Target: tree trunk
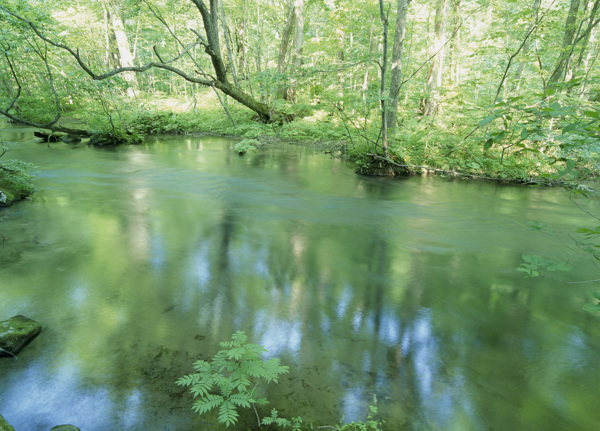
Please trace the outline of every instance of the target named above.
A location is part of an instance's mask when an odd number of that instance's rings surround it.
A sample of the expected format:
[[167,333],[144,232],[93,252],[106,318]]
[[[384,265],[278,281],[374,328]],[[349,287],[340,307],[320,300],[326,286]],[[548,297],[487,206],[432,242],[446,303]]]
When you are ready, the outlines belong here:
[[550,87],[559,83],[564,79],[565,72],[572,53],[572,49],[575,33],[577,28],[576,19],[580,4],[580,0],[571,0],[564,31],[561,53],[557,61],[557,63],[551,76],[548,80],[548,86]]
[[[293,73],[298,73],[302,65],[303,59],[302,54],[303,50],[304,30],[304,0],[294,0],[294,7],[295,23],[291,64]],[[292,78],[291,83],[285,94],[285,99],[294,102],[296,101],[296,91],[297,79]]]
[[[111,1],[107,1],[106,6],[114,35],[118,53],[119,67],[134,67],[133,57],[123,21],[117,5]],[[128,97],[133,97],[136,95],[138,86],[136,77],[134,72],[124,72],[123,77],[128,84],[127,93]]]
[[434,51],[435,55],[432,62],[428,77],[426,91],[426,95],[422,103],[422,111],[423,115],[430,116],[435,114],[439,108],[439,88],[441,87],[442,75],[442,68],[445,54],[447,15],[447,8],[448,0],[438,0],[435,15],[435,21],[434,28],[435,36]]
[[383,157],[387,159],[389,157],[388,144],[387,106],[385,98],[386,79],[388,56],[387,58],[388,38],[388,18],[385,13],[383,0],[379,0],[380,12],[380,16],[383,26],[383,57],[381,65],[380,99],[382,120],[382,128],[381,132]]
[[[289,9],[284,30],[280,42],[277,67],[278,65],[278,72],[283,76],[287,71],[287,56],[292,32],[295,26],[296,20],[296,15],[293,0],[289,0]],[[287,91],[289,87],[286,83],[279,91],[279,96],[284,99],[286,99]]]
[[229,31],[226,22],[226,18],[225,11],[223,3],[223,0],[220,0],[221,13],[222,17],[222,23],[226,48],[227,56],[231,72],[234,82],[237,87],[240,87],[236,71],[235,62],[233,57],[229,35]]
[[[510,90],[513,92],[518,92],[520,88],[522,74],[526,63],[525,59],[518,63],[513,82],[513,88]],[[537,25],[541,0],[534,0],[532,10],[531,23],[530,23],[526,32],[527,35],[531,33],[533,27]],[[525,40],[523,45],[522,52],[523,55],[526,55],[529,50],[531,43],[530,44],[531,39],[530,37]]]
[[450,54],[449,76],[453,85],[459,84],[461,75],[460,72],[460,60],[459,62],[460,49],[461,33],[460,28],[462,24],[462,17],[461,0],[455,0],[452,2],[453,10],[453,39],[451,43]]
[[[595,0],[590,10],[589,15],[587,19],[587,26],[583,33],[578,37],[574,43],[575,45],[581,41],[581,47],[578,58],[574,65],[571,69],[569,74],[568,79],[574,79],[577,75],[580,67],[583,62],[586,55],[586,51],[590,41],[594,27],[598,24],[596,17],[600,8],[600,0]],[[587,57],[590,57],[590,53],[588,53]]]
[[221,56],[218,28],[218,16],[219,10],[218,6],[219,0],[210,0],[210,11],[203,0],[191,0],[196,6],[202,16],[207,42],[205,46],[205,51],[209,55],[216,75],[216,79],[213,85],[227,95],[238,101],[258,114],[263,120],[268,121],[271,117],[271,109],[265,104],[256,100],[251,96],[242,91],[241,89],[230,84],[227,77],[226,69]]
[[397,123],[397,114],[400,90],[402,83],[402,66],[404,42],[406,30],[406,21],[408,6],[412,0],[398,0],[398,8],[396,22],[392,59],[390,84],[389,93],[389,104],[387,121],[388,127],[388,134],[393,139]]
[[[94,80],[99,81],[107,79],[119,74],[134,73],[143,73],[151,69],[162,69],[180,77],[189,82],[218,89],[258,114],[263,121],[271,121],[272,113],[268,105],[258,101],[228,81],[226,70],[221,54],[219,39],[218,17],[219,11],[219,0],[210,0],[210,11],[204,0],[191,0],[202,16],[206,38],[197,33],[197,39],[192,43],[186,46],[178,56],[168,61],[163,61],[155,47],[155,53],[158,58],[159,62],[149,62],[141,66],[126,66],[114,69],[98,74],[92,68],[84,59],[78,49],[74,49],[62,43],[57,42],[47,36],[32,22],[0,4],[0,10],[21,22],[32,31],[35,37],[47,44],[66,52],[75,60],[79,68]],[[172,65],[199,44],[203,45],[205,51],[209,56],[214,70],[212,74],[191,75],[182,69]]]

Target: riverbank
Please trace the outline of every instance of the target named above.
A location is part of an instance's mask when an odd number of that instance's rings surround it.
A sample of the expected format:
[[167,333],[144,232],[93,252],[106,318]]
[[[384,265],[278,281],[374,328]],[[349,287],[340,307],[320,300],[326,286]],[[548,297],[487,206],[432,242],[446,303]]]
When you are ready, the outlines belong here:
[[[348,115],[327,102],[301,103],[276,108],[286,114],[286,120],[267,124],[261,122],[246,108],[231,101],[224,108],[212,93],[206,92],[194,102],[181,99],[146,99],[140,104],[131,103],[119,111],[119,123],[126,129],[143,135],[166,134],[180,134],[197,136],[212,135],[244,139],[254,139],[264,143],[308,144],[320,151],[353,162],[357,173],[368,175],[390,174],[394,172],[413,173],[434,172],[438,174],[522,184],[536,183],[548,183],[548,179],[559,174],[562,180],[568,179],[559,172],[567,170],[567,159],[574,163],[568,170],[570,179],[581,181],[597,176],[600,158],[593,148],[558,145],[560,136],[536,136],[535,142],[515,137],[513,141],[502,142],[497,138],[489,138],[490,131],[472,123],[474,119],[487,117],[488,113],[482,108],[446,107],[445,116],[453,119],[451,128],[446,121],[421,116],[409,110],[401,112],[399,124],[394,134],[389,137],[389,164],[383,169],[370,169],[374,162],[372,154],[381,155],[380,127],[377,119],[361,118],[350,120]],[[73,119],[85,120],[92,117],[88,111],[74,112],[70,114]],[[385,164],[379,157],[376,165]]]

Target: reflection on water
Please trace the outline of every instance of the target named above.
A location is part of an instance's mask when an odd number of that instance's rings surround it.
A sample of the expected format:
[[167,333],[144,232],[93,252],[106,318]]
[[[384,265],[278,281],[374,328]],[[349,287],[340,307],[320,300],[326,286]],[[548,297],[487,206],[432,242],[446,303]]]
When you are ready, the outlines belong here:
[[[316,425],[334,425],[343,416],[347,421],[364,419],[374,394],[389,430],[562,429],[595,430],[599,421],[599,320],[581,311],[588,285],[566,285],[550,280],[529,280],[514,270],[524,252],[562,258],[567,251],[550,237],[528,231],[528,220],[541,220],[563,231],[588,222],[559,191],[451,181],[428,177],[399,180],[358,177],[344,164],[301,147],[267,148],[264,152],[239,157],[225,138],[151,138],[144,146],[99,150],[82,145],[37,144],[23,128],[2,131],[11,149],[10,156],[34,162],[41,170],[34,199],[1,211],[0,320],[21,313],[42,322],[45,331],[16,360],[0,360],[0,412],[19,430],[45,431],[59,423],[73,423],[87,431],[220,429],[217,424],[194,416],[189,394],[172,382],[191,371],[194,360],[214,355],[218,343],[240,329],[290,366],[290,371],[268,394],[282,415],[300,416]],[[575,279],[598,278],[583,266],[567,276]],[[254,413],[242,416],[239,430],[255,425]]]

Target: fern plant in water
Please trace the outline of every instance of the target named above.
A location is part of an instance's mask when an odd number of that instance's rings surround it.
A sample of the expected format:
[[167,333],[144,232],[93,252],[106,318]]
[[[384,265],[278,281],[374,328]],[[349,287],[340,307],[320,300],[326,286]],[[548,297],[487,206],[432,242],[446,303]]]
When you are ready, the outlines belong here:
[[263,360],[262,355],[266,350],[260,345],[247,343],[247,337],[244,332],[239,331],[231,336],[231,341],[219,343],[221,350],[209,361],[200,360],[194,363],[194,367],[197,372],[178,379],[176,383],[181,386],[189,386],[191,392],[196,400],[191,407],[199,416],[218,408],[218,420],[227,426],[235,424],[239,419],[238,407],[248,408],[269,403],[265,398],[258,398],[255,393],[262,378],[268,383],[273,382],[277,383],[279,374],[288,373],[288,367],[281,365],[278,358]]

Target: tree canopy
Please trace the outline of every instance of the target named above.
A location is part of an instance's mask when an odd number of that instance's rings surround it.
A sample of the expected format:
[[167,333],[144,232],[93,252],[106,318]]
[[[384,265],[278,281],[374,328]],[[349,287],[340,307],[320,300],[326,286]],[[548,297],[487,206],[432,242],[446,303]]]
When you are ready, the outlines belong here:
[[[484,171],[500,171],[486,161],[492,154],[503,168],[526,163],[527,157],[554,156],[554,162],[596,153],[600,68],[598,64],[598,32],[600,0],[382,0],[378,3],[364,0],[191,0],[183,2],[168,0],[104,0],[93,2],[74,1],[6,0],[0,7],[0,112],[14,120],[68,133],[89,134],[90,126],[75,127],[62,118],[93,104],[110,128],[117,129],[113,106],[142,105],[149,99],[216,97],[225,117],[236,123],[233,105],[242,106],[259,121],[283,124],[321,111],[339,132],[337,137],[366,145],[358,153],[376,155],[395,163],[467,170],[486,165]],[[533,165],[529,166],[533,175],[543,173]]]

